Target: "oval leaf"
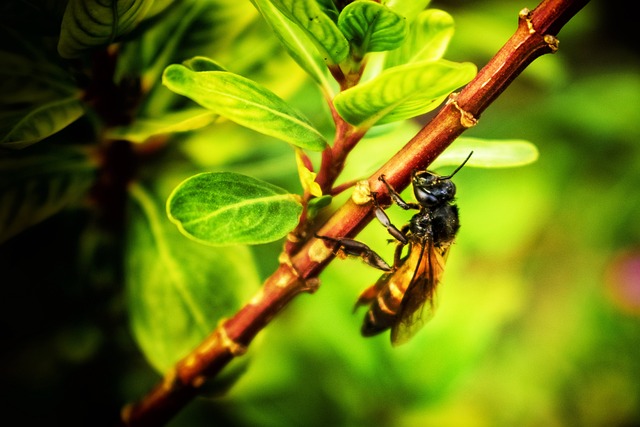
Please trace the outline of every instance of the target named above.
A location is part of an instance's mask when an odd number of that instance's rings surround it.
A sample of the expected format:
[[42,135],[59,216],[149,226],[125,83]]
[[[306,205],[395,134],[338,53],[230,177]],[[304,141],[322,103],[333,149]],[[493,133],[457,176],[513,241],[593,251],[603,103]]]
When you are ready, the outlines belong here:
[[435,9],[429,9],[419,14],[415,21],[411,24],[410,29],[405,41],[402,46],[388,53],[385,66],[389,68],[397,65],[406,64],[423,61],[434,61],[442,58],[452,36],[454,32],[454,22],[452,16],[443,11]]
[[357,53],[361,57],[368,52],[377,52],[395,49],[402,43],[406,35],[407,27],[405,18],[399,15],[383,5],[370,1],[358,0],[345,7],[339,15],[338,26]]
[[495,140],[464,137],[460,137],[432,163],[432,167],[435,168],[446,165],[459,165],[473,150],[473,154],[465,166],[489,168],[502,168],[523,166],[534,162],[538,159],[539,153],[537,147],[531,142],[524,140]]
[[373,80],[356,86],[342,92],[335,97],[334,104],[336,109],[343,119],[352,124],[366,128],[376,123],[381,124],[410,118],[427,112],[437,107],[449,93],[469,82],[476,75],[476,66],[470,63],[457,63],[442,60],[431,62],[423,62],[395,67],[385,71]]
[[107,2],[96,0],[69,0],[62,20],[60,36],[58,44],[58,52],[64,58],[77,58],[86,50],[94,47],[109,44],[117,37],[131,31],[144,17],[149,8],[153,4],[153,0],[120,0]]
[[331,64],[335,64],[339,63],[347,57],[349,53],[349,43],[334,22],[324,13],[315,0],[271,0],[271,3],[302,30],[307,34],[327,63]]
[[251,252],[246,247],[220,248],[207,247],[187,239],[164,217],[163,203],[153,194],[139,184],[132,184],[131,189],[132,201],[129,213],[125,262],[125,275],[131,325],[137,342],[151,365],[160,372],[165,372],[208,336],[222,318],[231,315],[258,289],[259,279]]
[[82,116],[85,112],[82,102],[75,96],[67,98],[55,100],[39,105],[34,105],[32,110],[21,111],[17,114],[5,115],[0,122],[4,122],[2,128],[4,135],[0,141],[0,147],[15,149],[21,149],[37,142],[58,132],[66,127]]
[[275,137],[302,148],[320,151],[327,145],[323,137],[302,114],[296,111],[287,103],[272,92],[260,85],[248,79],[230,72],[218,71],[195,72],[182,65],[173,64],[166,68],[163,77],[163,83],[174,92],[188,97],[208,109],[241,125],[261,133]]
[[302,209],[299,198],[272,184],[239,174],[223,172],[224,173],[205,173],[194,176],[182,182],[173,192],[167,202],[167,212],[170,218],[184,234],[193,239],[209,245],[257,244],[274,241],[283,237],[297,225]]
[[332,93],[331,87],[326,74],[327,69],[325,64],[317,49],[306,34],[297,25],[287,18],[268,0],[251,0],[254,5],[286,49],[289,54],[303,70],[319,84],[320,84],[327,93]]

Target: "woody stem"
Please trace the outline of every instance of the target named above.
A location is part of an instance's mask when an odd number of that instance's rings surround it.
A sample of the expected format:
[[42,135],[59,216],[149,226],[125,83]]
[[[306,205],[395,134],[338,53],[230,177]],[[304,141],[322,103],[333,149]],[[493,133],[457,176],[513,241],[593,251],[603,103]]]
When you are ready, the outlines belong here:
[[[332,255],[321,240],[312,238],[289,258],[281,260],[280,266],[267,280],[262,290],[234,316],[223,323],[187,357],[178,363],[160,384],[138,402],[124,409],[122,418],[123,426],[151,426],[166,423],[187,403],[194,397],[205,380],[214,377],[235,357],[242,354],[253,339],[287,303],[300,293],[314,291],[317,287],[317,276],[332,259]],[[388,197],[387,190],[376,178],[384,173],[388,183],[399,192],[409,184],[412,170],[425,168],[452,142],[468,128],[476,124],[480,115],[535,58],[554,51],[559,47],[555,35],[589,0],[543,0],[533,12],[520,12],[518,28],[514,34],[491,60],[459,94],[451,96],[446,104],[433,119],[401,150],[368,179],[370,188],[382,197]],[[318,233],[329,237],[354,236],[371,220],[371,203],[362,204],[352,198],[336,211],[321,228]]]

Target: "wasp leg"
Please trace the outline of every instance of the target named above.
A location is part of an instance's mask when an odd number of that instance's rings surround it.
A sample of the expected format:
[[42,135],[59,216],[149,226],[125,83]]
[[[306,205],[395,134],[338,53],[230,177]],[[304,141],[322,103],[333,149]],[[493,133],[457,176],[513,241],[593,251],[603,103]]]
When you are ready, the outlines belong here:
[[404,245],[408,244],[408,240],[405,234],[394,225],[391,223],[390,219],[384,210],[380,206],[377,201],[375,193],[373,193],[374,212],[376,216],[379,221],[388,231],[394,238]]
[[333,243],[333,253],[337,255],[341,253],[348,256],[356,256],[361,258],[367,264],[375,268],[385,271],[391,271],[392,269],[379,255],[365,244],[355,240],[347,238],[334,238],[327,236],[316,235],[317,238]]
[[418,210],[420,209],[420,205],[416,203],[409,203],[404,201],[398,192],[396,192],[394,188],[387,182],[384,175],[380,175],[378,180],[384,183],[388,191],[390,196],[395,203],[401,208],[406,210],[413,209]]
[[399,242],[396,247],[396,248],[394,252],[394,263],[393,268],[395,269],[400,265],[402,254],[403,249],[406,245]]

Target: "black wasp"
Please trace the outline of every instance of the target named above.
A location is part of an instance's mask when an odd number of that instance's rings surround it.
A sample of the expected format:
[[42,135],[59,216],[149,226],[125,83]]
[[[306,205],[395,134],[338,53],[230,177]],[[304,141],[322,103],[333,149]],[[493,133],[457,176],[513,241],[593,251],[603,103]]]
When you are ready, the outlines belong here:
[[[406,203],[385,179],[383,174],[378,179],[385,184],[392,200],[404,210],[414,209],[419,211],[400,229],[393,225],[385,212],[378,203],[376,194],[372,193],[376,216],[398,243],[394,255],[394,263],[392,268],[375,252],[365,244],[349,238],[318,237],[333,244],[333,252],[339,255],[359,256],[368,264],[385,272],[374,285],[366,289],[359,297],[356,306],[369,305],[361,330],[363,336],[372,336],[391,328],[391,344],[396,345],[406,342],[432,317],[435,307],[436,288],[442,277],[448,252],[460,227],[458,208],[453,202],[457,190],[451,179],[468,161],[471,154],[447,177],[428,171],[414,171],[412,178],[414,196],[418,203]],[[403,256],[403,250],[407,245],[408,249]]]

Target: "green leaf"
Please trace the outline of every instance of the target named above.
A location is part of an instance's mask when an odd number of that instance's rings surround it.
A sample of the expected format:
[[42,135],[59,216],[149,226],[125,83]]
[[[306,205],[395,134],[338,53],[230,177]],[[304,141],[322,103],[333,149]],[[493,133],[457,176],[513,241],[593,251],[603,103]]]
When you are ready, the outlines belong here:
[[452,17],[447,13],[443,11],[435,9],[428,9],[419,14],[415,21],[411,24],[408,36],[402,46],[388,53],[386,63],[388,68],[398,65],[424,61],[431,61],[441,59],[454,32],[454,22]]
[[31,149],[14,152],[6,152],[0,155],[0,243],[53,215],[83,198],[95,179],[96,166],[89,158],[85,152],[71,148],[53,147],[42,148],[38,146]]
[[464,161],[471,151],[474,152],[465,166],[489,168],[498,168],[517,167],[527,165],[537,161],[539,154],[537,147],[531,142],[524,140],[502,140],[484,139],[465,137],[460,137],[431,164],[433,168],[448,165],[459,165]]
[[307,34],[318,50],[328,64],[337,64],[346,58],[349,53],[349,44],[342,33],[330,17],[326,15],[315,0],[272,0],[273,5]]
[[456,63],[443,60],[423,62],[395,67],[385,71],[373,80],[358,85],[342,92],[334,98],[334,106],[343,119],[354,125],[366,128],[376,123],[381,124],[410,118],[427,112],[437,107],[446,97],[451,92],[469,82],[476,75],[476,66],[470,63]]
[[207,247],[187,239],[164,217],[163,204],[160,199],[140,184],[132,184],[131,189],[131,201],[128,222],[125,263],[125,274],[131,326],[136,340],[152,366],[163,374],[214,330],[220,320],[234,313],[258,289],[259,279],[251,252],[246,247],[220,248]]
[[200,242],[211,245],[258,244],[274,241],[283,237],[297,225],[302,209],[298,196],[288,193],[283,189],[263,181],[239,174],[223,172],[198,174],[184,181],[173,191],[167,202],[167,212],[170,218],[185,235]]
[[289,54],[304,71],[310,76],[328,93],[332,93],[331,85],[327,77],[327,69],[322,57],[309,38],[300,27],[287,18],[268,0],[251,0],[255,7],[262,15],[267,23],[281,42]]
[[96,0],[69,0],[63,17],[58,45],[58,52],[64,58],[76,58],[83,54],[86,50],[111,43],[117,37],[127,33],[134,29],[139,22],[143,19],[150,6],[153,4],[153,0],[119,0],[107,2]]
[[52,135],[65,128],[83,115],[85,111],[82,103],[75,95],[64,99],[58,99],[15,112],[0,112],[0,128],[3,136],[0,140],[0,147],[15,149],[21,149]]
[[260,85],[246,78],[229,72],[217,71],[195,72],[182,65],[173,64],[166,68],[163,77],[163,83],[172,91],[190,98],[206,108],[241,125],[267,135],[275,137],[299,147],[320,151],[327,145],[323,137],[302,114],[296,111],[287,103],[272,92]]
[[9,28],[0,25],[0,39],[3,43],[0,49],[0,91],[2,98],[0,105],[0,148],[21,149],[37,142],[58,132],[83,115],[85,111],[80,100],[80,91],[67,69],[60,62],[58,55],[41,48],[46,43],[35,34],[21,34]]
[[367,52],[377,52],[395,49],[402,44],[407,32],[407,26],[405,18],[397,14],[384,5],[366,0],[357,0],[345,7],[339,15],[338,26],[358,55],[361,59]]
[[112,128],[107,130],[106,137],[113,139],[122,139],[137,143],[141,143],[147,141],[150,137],[177,132],[183,132],[198,129],[207,126],[215,121],[218,115],[210,111],[199,108],[192,108],[172,113],[168,113],[162,116],[154,118],[137,118],[131,125]]

